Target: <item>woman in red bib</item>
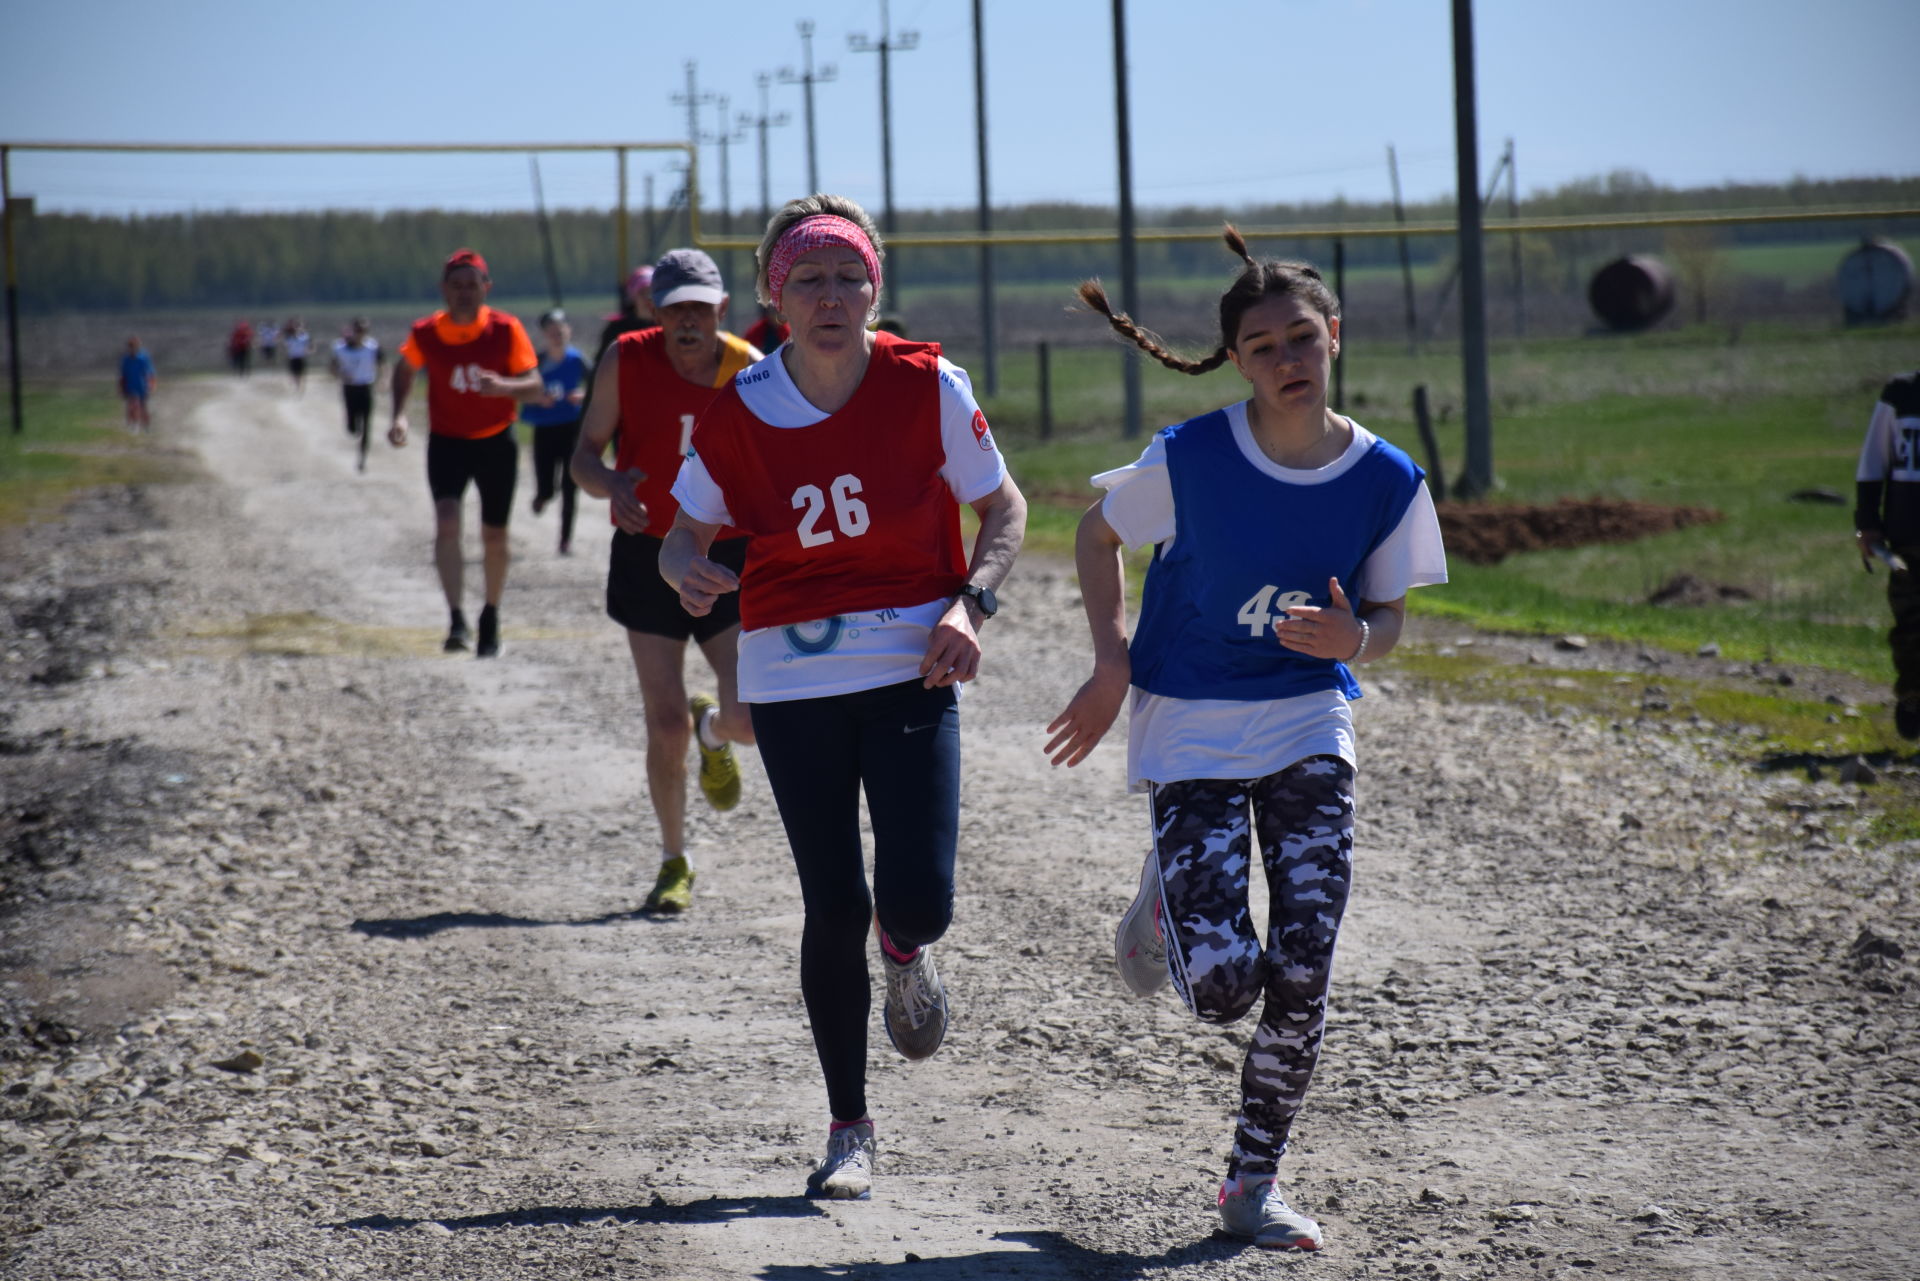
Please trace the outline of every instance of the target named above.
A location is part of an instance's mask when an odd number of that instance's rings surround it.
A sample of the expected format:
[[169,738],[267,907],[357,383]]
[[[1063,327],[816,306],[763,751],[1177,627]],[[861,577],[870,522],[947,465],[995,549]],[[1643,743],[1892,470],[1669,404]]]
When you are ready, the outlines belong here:
[[[958,685],[978,674],[981,629],[1023,540],[1026,509],[962,372],[930,345],[871,331],[882,283],[880,240],[867,214],[849,199],[819,194],[789,203],[771,221],[758,252],[758,293],[792,328],[779,352],[741,372],[701,416],[673,492],[680,511],[659,555],[662,575],[697,616],[727,592],[740,591],[739,685],[797,866],[805,905],[800,978],[832,1113],[827,1154],[808,1181],[814,1195],[862,1200],[870,1194],[874,1144],[865,1091],[866,1039],[871,993],[865,938],[875,917],[887,983],[885,1025],[894,1047],[911,1060],[937,1051],[946,1032],[947,1000],[929,950],[952,920],[959,792]],[[744,569],[738,575],[706,555],[718,530],[731,524],[749,536]],[[863,790],[875,836],[873,885],[869,892],[858,821]],[[981,522],[970,556],[962,543],[958,504],[972,505]]]

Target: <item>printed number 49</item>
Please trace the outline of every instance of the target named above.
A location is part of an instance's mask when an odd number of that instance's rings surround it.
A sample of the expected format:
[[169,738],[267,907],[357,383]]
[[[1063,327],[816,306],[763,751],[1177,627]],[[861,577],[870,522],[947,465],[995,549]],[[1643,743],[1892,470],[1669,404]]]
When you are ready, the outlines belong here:
[[[860,536],[870,528],[870,517],[865,504],[854,496],[862,491],[861,480],[850,474],[843,474],[833,480],[829,488],[836,524],[840,532],[850,537]],[[802,547],[812,547],[833,541],[834,530],[820,528],[828,503],[828,495],[817,486],[809,484],[794,490],[790,506],[805,511],[797,530]]]
[[482,368],[476,364],[455,367],[450,377],[452,389],[459,392],[478,392]]
[[1267,633],[1273,624],[1283,618],[1288,608],[1311,603],[1311,597],[1307,592],[1295,591],[1278,594],[1280,589],[1274,585],[1266,585],[1241,607],[1236,620],[1248,627],[1250,636],[1259,637]]

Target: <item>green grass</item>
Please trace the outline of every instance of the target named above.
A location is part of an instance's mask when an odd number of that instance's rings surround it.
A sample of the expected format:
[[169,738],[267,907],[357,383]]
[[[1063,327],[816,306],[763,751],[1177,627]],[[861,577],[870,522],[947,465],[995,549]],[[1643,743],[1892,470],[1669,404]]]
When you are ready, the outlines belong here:
[[118,397],[99,387],[32,384],[23,391],[23,408],[28,431],[15,436],[8,421],[0,433],[0,527],[54,516],[76,490],[96,485],[159,480],[166,469],[148,452],[132,445],[121,426],[122,410]]

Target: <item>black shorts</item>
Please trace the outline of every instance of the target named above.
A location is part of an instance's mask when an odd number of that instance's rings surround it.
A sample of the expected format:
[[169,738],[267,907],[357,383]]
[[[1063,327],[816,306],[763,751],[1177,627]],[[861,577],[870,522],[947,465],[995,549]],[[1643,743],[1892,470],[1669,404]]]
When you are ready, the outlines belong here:
[[[704,618],[691,615],[681,605],[677,591],[660,576],[658,560],[662,539],[615,529],[611,550],[607,594],[607,614],[630,631],[682,640],[690,638],[702,643],[739,624],[739,593],[723,594]],[[747,538],[716,541],[709,550],[709,558],[739,574],[744,568]]]
[[475,440],[430,433],[426,450],[427,474],[433,499],[462,501],[467,483],[471,480],[479,494],[481,523],[501,529],[508,525],[517,474],[517,446],[511,429]]
[[291,356],[288,359],[288,370],[295,375],[300,375],[304,373],[307,363],[307,357]]

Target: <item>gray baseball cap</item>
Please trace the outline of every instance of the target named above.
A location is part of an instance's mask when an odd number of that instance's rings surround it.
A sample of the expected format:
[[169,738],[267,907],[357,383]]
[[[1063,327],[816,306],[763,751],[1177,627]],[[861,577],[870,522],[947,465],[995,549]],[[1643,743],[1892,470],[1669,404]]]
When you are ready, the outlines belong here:
[[682,248],[668,251],[655,265],[651,287],[653,304],[658,309],[685,302],[699,302],[717,305],[726,297],[725,286],[718,268],[711,257],[698,249]]

